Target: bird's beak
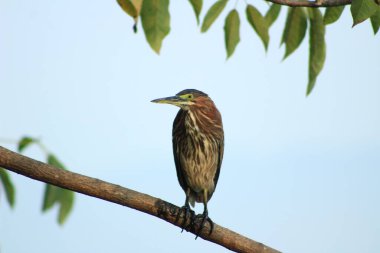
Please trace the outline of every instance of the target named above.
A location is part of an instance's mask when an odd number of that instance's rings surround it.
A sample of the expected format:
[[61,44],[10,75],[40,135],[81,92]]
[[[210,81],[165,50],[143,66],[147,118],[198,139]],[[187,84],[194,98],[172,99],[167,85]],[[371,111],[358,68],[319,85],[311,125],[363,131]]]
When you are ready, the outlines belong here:
[[155,99],[150,102],[157,103],[166,104],[170,104],[178,106],[186,104],[188,101],[178,96],[171,96],[173,97],[168,97],[156,99]]

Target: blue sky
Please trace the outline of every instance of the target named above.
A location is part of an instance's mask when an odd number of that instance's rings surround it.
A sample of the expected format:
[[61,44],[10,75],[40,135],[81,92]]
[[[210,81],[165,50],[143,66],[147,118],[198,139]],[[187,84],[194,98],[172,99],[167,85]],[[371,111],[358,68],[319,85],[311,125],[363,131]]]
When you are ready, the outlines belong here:
[[[25,135],[40,137],[46,146],[56,154],[70,170],[114,183],[161,198],[178,205],[184,203],[184,194],[177,182],[171,148],[171,132],[172,122],[178,109],[172,106],[152,104],[151,99],[172,95],[186,88],[197,88],[209,94],[222,113],[226,140],[224,161],[217,189],[209,205],[210,216],[219,224],[284,252],[378,252],[380,245],[380,205],[378,199],[380,192],[380,117],[379,36],[374,37],[369,21],[351,30],[351,18],[347,7],[341,20],[327,28],[327,60],[313,93],[306,98],[308,47],[307,43],[282,63],[283,49],[278,48],[285,16],[285,10],[272,28],[269,50],[265,53],[261,42],[244,19],[244,1],[239,1],[237,7],[241,14],[241,41],[234,55],[226,62],[223,38],[223,20],[218,20],[207,34],[200,34],[192,9],[186,1],[171,1],[171,32],[164,42],[160,57],[150,49],[141,30],[136,36],[132,31],[132,20],[122,12],[116,2],[94,1],[54,1],[38,0],[30,2],[0,0],[0,63],[1,107],[0,138],[16,140]],[[56,210],[41,215],[43,184],[12,173],[12,178],[17,188],[16,209],[11,210],[0,195],[0,252],[139,252],[197,252],[226,252],[224,248],[199,239],[195,241],[194,236],[162,221],[130,209],[78,194],[73,212],[63,227],[56,225]],[[45,159],[37,148],[31,148],[25,154],[36,159]],[[13,143],[3,142],[4,146],[14,149]],[[203,207],[197,204],[196,211],[201,212]],[[234,4],[230,3],[225,10],[233,8]]]

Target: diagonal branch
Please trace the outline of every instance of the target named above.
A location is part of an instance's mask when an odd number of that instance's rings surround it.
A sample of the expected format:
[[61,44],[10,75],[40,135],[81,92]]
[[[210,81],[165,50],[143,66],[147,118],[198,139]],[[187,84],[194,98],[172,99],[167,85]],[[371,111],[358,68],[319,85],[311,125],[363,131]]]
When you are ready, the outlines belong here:
[[352,3],[352,0],[318,0],[314,1],[302,0],[301,1],[295,0],[265,0],[276,4],[284,5],[292,7],[332,7],[337,6],[348,5]]
[[[137,210],[157,217],[179,227],[184,218],[182,215],[176,223],[176,217],[180,209],[176,206],[163,200],[132,190],[97,179],[56,168],[52,166],[32,159],[6,149],[0,146],[0,167],[7,169],[30,178],[87,195],[132,208]],[[211,235],[208,234],[209,228],[208,223],[206,229],[203,229],[200,237],[211,242],[215,243],[237,252],[268,253],[278,253],[278,251],[216,224]],[[191,228],[189,232],[194,233],[200,227],[197,223],[194,228]]]

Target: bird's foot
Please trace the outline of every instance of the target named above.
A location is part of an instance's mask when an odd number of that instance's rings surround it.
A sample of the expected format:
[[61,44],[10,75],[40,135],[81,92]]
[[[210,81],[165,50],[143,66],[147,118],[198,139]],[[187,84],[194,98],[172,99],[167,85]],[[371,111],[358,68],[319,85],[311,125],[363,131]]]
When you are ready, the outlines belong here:
[[[182,228],[181,232],[183,232],[184,228],[187,232],[190,226],[191,227],[193,223],[194,217],[195,219],[195,214],[193,210],[192,211],[188,205],[183,205],[179,210],[176,217],[175,223],[177,223],[182,215],[180,214],[184,213],[180,227]],[[190,222],[188,222],[188,217],[190,218]],[[186,226],[187,223],[189,224]]]
[[208,213],[206,210],[203,214],[196,215],[193,221],[192,226],[194,225],[196,219],[202,220],[201,221],[198,231],[197,231],[195,239],[197,239],[199,236],[207,221],[210,223],[210,228],[209,235],[213,232],[214,226],[214,225],[213,221],[209,218]]

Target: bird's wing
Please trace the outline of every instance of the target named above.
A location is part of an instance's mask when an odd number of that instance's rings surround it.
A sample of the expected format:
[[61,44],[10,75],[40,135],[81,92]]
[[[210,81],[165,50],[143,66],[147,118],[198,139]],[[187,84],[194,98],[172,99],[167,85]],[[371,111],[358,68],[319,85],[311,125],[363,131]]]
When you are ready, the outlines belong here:
[[186,193],[187,186],[185,180],[182,172],[183,170],[181,166],[179,155],[179,152],[177,147],[177,143],[175,139],[173,137],[173,152],[175,164],[177,175],[177,176],[179,183]]
[[173,123],[173,134],[172,138],[173,148],[173,154],[176,168],[177,176],[180,185],[186,193],[188,187],[186,183],[186,181],[183,174],[183,169],[181,165],[180,158],[180,147],[178,147],[178,143],[182,140],[177,136],[180,135],[178,131],[183,131],[183,127],[182,127],[178,125],[182,122],[181,119],[184,115],[183,116],[184,111],[180,110],[177,115]]
[[217,169],[214,178],[214,186],[216,189],[216,187],[218,180],[220,172],[222,162],[223,158],[224,150],[224,135],[219,142],[218,145],[218,160]]

